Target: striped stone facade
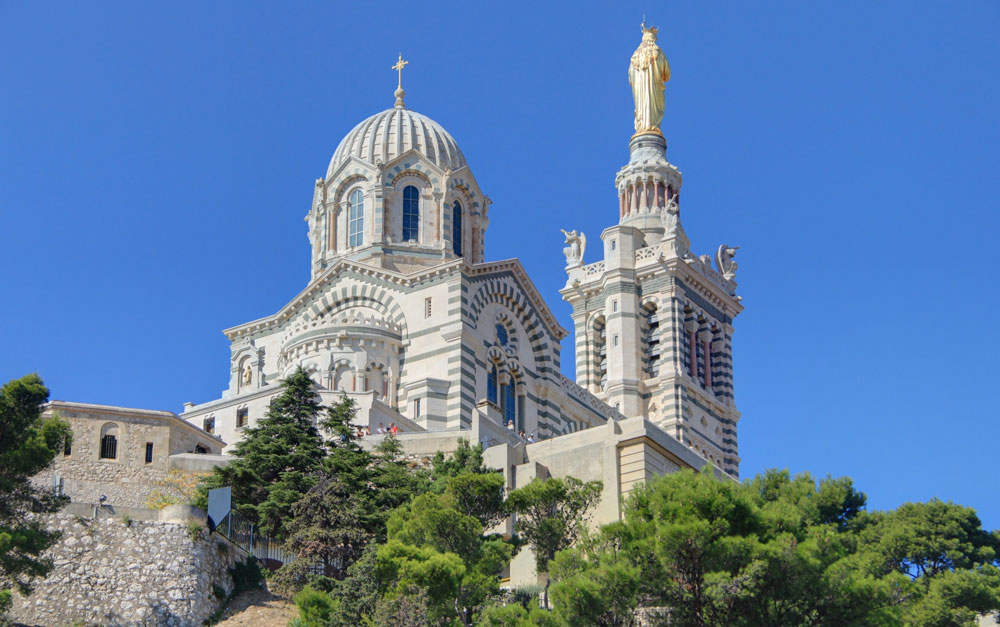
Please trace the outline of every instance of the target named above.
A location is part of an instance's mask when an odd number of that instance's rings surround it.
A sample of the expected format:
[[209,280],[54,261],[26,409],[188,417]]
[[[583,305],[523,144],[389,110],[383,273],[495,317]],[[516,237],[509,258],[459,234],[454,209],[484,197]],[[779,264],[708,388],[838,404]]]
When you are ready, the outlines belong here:
[[714,269],[710,255],[694,256],[680,222],[680,173],[666,160],[664,140],[659,135],[640,135],[631,140],[631,160],[618,174],[620,221],[603,232],[604,260],[584,266],[568,257],[568,281],[561,294],[573,307],[578,384],[629,416],[643,416],[729,475],[738,476],[740,462],[737,437],[738,412],[734,399],[732,346],[733,320],[743,310],[733,277],[730,248],[720,246]]
[[[545,440],[622,417],[613,407],[561,375],[560,342],[567,335],[516,260],[485,262],[483,240],[490,201],[480,189],[457,145],[438,124],[414,112],[393,108],[366,120],[342,140],[323,179],[317,180],[307,220],[312,250],[312,278],[306,289],[274,315],[226,330],[231,343],[230,384],[219,400],[185,407],[184,418],[199,426],[210,425],[232,447],[267,410],[271,398],[280,391],[280,381],[301,365],[312,375],[324,404],[347,394],[359,404],[358,423],[373,430],[394,424],[406,433],[476,430],[487,443],[507,433],[504,423],[512,420],[516,431]],[[417,199],[418,212],[405,227],[404,190]],[[498,429],[473,424],[481,420],[493,421]]]

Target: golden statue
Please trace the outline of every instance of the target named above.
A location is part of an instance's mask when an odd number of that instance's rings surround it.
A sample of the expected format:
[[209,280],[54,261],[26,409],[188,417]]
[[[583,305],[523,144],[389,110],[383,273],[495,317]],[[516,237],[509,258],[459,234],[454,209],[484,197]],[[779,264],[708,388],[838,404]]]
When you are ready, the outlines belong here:
[[628,73],[635,103],[635,116],[634,123],[636,134],[649,133],[662,134],[659,127],[664,114],[664,87],[670,76],[670,69],[664,53],[656,44],[658,30],[655,26],[647,29],[644,22],[642,28],[642,41],[632,56]]

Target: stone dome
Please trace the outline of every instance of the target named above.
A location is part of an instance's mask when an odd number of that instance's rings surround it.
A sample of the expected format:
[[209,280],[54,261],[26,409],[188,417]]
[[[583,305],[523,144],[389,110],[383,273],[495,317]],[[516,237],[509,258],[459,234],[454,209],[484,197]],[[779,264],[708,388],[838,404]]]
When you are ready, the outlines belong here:
[[396,107],[376,114],[361,122],[342,139],[331,160],[326,177],[330,177],[351,155],[372,164],[387,163],[414,148],[441,169],[456,170],[466,165],[466,161],[455,140],[441,125],[424,115],[401,107]]

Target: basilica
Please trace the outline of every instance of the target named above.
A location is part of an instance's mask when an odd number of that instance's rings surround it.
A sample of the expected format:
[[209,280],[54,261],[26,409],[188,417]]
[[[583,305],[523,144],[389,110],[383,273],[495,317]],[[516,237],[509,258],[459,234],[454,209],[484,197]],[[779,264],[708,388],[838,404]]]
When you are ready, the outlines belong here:
[[[323,177],[316,180],[306,216],[312,277],[299,294],[273,315],[224,330],[231,343],[229,384],[218,399],[199,404],[187,403],[179,414],[59,402],[50,405],[71,420],[76,437],[50,479],[76,501],[111,494],[120,506],[141,506],[146,488],[176,470],[203,472],[232,458],[225,454],[265,414],[283,379],[300,366],[310,373],[324,406],[349,396],[357,407],[355,422],[370,446],[393,431],[407,454],[416,457],[454,450],[461,439],[483,445],[486,464],[503,471],[509,489],[538,478],[567,476],[604,482],[593,523],[618,520],[624,498],[635,485],[656,475],[711,464],[721,477],[739,477],[738,413],[733,400],[732,322],[742,309],[735,282],[735,247],[717,246],[712,254],[694,254],[681,222],[681,173],[666,157],[666,141],[660,129],[670,66],[656,42],[656,29],[643,27],[642,42],[629,62],[629,77],[635,101],[635,133],[629,140],[629,159],[614,176],[615,195],[607,194],[608,227],[598,237],[603,260],[584,265],[587,236],[575,230],[565,231],[566,282],[559,295],[572,306],[576,382],[562,375],[561,341],[571,333],[560,324],[517,259],[487,260],[484,243],[491,204],[455,139],[437,121],[406,107],[400,56],[394,106],[362,120],[338,143]],[[511,579],[526,582],[535,575],[530,556],[522,551],[511,564]],[[495,531],[514,531],[510,519]]]
[[513,486],[537,476],[571,475],[605,481],[605,493],[598,519],[617,519],[620,500],[633,484],[654,474],[708,463],[732,477],[738,477],[737,412],[733,394],[732,347],[733,321],[743,308],[736,294],[734,248],[722,244],[711,254],[694,255],[681,223],[681,172],[666,159],[666,141],[659,127],[669,67],[652,28],[643,28],[643,40],[630,61],[629,76],[637,106],[629,160],[614,176],[616,195],[608,197],[609,226],[599,236],[604,259],[584,266],[585,234],[564,230],[567,280],[560,296],[573,306],[576,382],[561,374],[560,343],[567,335],[517,259],[488,261],[483,244],[491,204],[455,139],[436,120],[407,108],[401,78],[393,106],[360,122],[338,143],[323,177],[316,180],[306,217],[311,253],[311,280],[294,299],[272,315],[225,330],[231,343],[230,384],[217,401],[185,406],[181,418],[233,445],[265,413],[283,378],[300,365],[310,372],[325,405],[345,394],[357,403],[357,424],[374,435],[393,427],[407,452],[415,454],[453,449],[460,437],[482,444]]

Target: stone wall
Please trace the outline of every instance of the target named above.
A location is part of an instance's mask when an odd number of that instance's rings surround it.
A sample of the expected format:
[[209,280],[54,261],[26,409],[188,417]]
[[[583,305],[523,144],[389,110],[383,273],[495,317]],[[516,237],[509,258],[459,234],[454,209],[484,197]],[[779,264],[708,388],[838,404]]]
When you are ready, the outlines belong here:
[[[189,500],[199,473],[211,472],[211,466],[221,462],[219,455],[203,455],[207,460],[196,469],[189,471],[186,464],[173,464],[177,456],[188,456],[199,447],[209,453],[220,453],[223,443],[204,432],[194,428],[169,412],[142,410],[55,401],[48,405],[45,413],[58,415],[70,424],[73,434],[72,446],[56,457],[52,466],[34,478],[35,486],[50,490],[55,485],[74,502],[97,503],[102,495],[107,497],[105,503],[119,507],[139,508]],[[100,457],[102,431],[110,427],[117,439],[116,455],[110,459]]]
[[38,582],[34,592],[27,598],[15,595],[11,618],[26,625],[66,625],[70,624],[199,626],[218,609],[222,602],[215,594],[215,585],[228,595],[233,585],[228,571],[243,555],[219,535],[209,535],[206,528],[194,540],[186,522],[135,521],[126,522],[124,518],[97,518],[61,513],[47,517],[49,528],[61,531],[63,536],[50,552],[56,567],[48,577]]

